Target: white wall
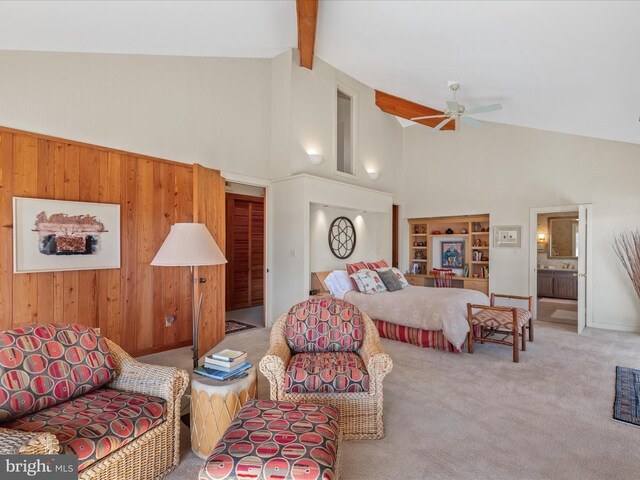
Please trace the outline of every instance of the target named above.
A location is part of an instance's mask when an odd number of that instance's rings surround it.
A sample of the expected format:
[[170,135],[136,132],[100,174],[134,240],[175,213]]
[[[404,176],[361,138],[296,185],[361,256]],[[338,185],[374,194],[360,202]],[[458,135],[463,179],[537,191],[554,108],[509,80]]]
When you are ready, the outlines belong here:
[[[310,272],[337,270],[346,270],[346,263],[355,263],[360,261],[373,262],[383,259],[382,254],[388,250],[388,241],[391,237],[391,219],[389,214],[363,212],[331,207],[325,207],[311,204],[310,213]],[[347,217],[353,222],[356,234],[356,246],[352,255],[346,259],[340,259],[334,256],[329,247],[328,233],[332,220],[342,216]],[[385,260],[390,264],[391,260],[388,256]]]
[[0,125],[189,163],[199,163],[208,167],[269,179],[271,59],[175,57],[167,56],[58,53],[0,51]]
[[[556,206],[593,203],[593,314],[594,326],[627,330],[640,330],[640,302],[611,248],[614,233],[638,227],[640,220],[640,194],[638,188],[640,173],[640,145],[636,145],[511,126],[487,123],[483,128],[462,128],[461,132],[435,132],[420,126],[405,128],[404,145],[404,217],[490,213],[492,225],[521,225],[523,244],[521,249],[491,249],[491,291],[523,295],[529,293],[529,216],[531,207]],[[408,241],[407,223],[402,221],[401,257],[404,269],[407,265],[406,245]]]

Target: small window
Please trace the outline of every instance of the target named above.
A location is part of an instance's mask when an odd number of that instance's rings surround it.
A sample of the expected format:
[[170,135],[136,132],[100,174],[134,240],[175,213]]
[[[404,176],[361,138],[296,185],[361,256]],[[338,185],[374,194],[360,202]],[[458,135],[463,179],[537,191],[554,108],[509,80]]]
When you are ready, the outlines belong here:
[[338,89],[337,92],[337,130],[336,143],[337,171],[342,173],[354,175],[353,160],[353,126],[352,97]]

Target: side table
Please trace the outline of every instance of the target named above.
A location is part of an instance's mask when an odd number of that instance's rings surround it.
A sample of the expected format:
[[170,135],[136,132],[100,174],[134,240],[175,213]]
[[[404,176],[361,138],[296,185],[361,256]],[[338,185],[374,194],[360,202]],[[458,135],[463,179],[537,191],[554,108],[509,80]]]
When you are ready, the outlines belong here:
[[251,399],[255,399],[257,394],[257,378],[256,369],[253,365],[247,372],[248,376],[236,380],[220,381],[196,374],[192,374],[191,389],[190,423],[191,431],[191,444],[192,450],[200,459],[206,459],[212,451],[223,434],[244,403]]

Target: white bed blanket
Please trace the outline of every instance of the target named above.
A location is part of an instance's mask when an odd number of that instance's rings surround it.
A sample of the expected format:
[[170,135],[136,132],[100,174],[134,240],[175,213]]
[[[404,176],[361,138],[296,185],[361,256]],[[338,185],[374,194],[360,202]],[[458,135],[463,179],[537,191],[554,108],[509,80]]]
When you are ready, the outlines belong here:
[[427,330],[443,331],[445,338],[457,348],[461,348],[469,331],[467,316],[467,303],[489,305],[489,298],[483,293],[475,290],[454,288],[438,288],[410,286],[398,291],[368,294],[352,291],[346,293],[344,299],[358,307],[372,318],[400,325]]

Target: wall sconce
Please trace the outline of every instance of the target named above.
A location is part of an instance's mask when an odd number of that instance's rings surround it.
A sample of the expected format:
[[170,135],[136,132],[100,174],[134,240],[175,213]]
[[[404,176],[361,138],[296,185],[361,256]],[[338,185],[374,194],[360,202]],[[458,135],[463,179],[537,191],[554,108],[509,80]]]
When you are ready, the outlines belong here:
[[538,236],[538,243],[544,243],[545,241],[545,233],[539,233]]
[[371,170],[367,170],[367,173],[370,179],[375,181],[376,180],[378,179],[380,174],[379,173],[378,171]]
[[308,153],[309,159],[310,162],[314,165],[319,165],[323,162],[324,158],[322,154],[316,153]]

